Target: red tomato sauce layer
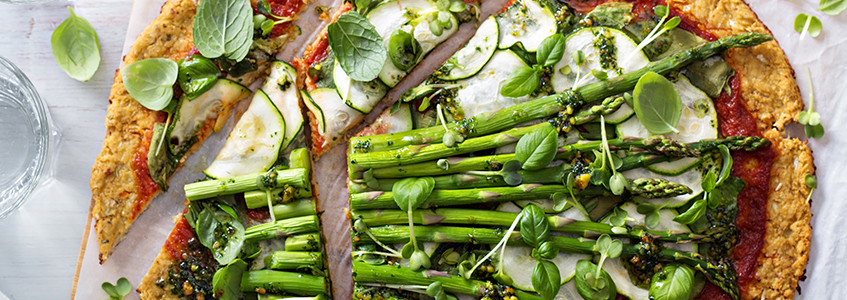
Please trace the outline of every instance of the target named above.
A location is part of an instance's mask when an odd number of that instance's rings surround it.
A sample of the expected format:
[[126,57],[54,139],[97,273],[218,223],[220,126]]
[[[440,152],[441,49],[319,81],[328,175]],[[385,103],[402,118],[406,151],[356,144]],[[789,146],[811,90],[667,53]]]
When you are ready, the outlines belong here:
[[164,247],[172,257],[178,259],[182,257],[182,253],[189,240],[195,237],[193,230],[188,222],[184,217],[180,217],[173,230],[166,241]]

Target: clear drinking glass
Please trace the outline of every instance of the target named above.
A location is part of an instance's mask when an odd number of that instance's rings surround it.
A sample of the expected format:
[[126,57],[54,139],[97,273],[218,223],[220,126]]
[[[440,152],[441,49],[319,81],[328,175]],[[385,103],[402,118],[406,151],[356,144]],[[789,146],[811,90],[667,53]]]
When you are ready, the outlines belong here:
[[6,217],[23,204],[38,183],[47,159],[50,142],[51,131],[48,112],[45,105],[30,81],[23,72],[8,60],[0,55],[0,219]]

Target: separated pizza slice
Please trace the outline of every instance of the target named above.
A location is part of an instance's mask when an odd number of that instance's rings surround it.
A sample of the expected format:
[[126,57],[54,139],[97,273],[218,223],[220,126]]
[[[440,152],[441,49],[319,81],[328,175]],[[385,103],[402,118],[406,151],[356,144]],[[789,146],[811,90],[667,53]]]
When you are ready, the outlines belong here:
[[207,179],[186,186],[187,210],[178,216],[174,229],[138,289],[142,299],[240,299],[245,293],[259,294],[263,297],[290,296],[324,298],[330,294],[328,271],[318,215],[319,202],[313,196],[311,159],[306,144],[303,116],[299,105],[300,93],[295,82],[296,70],[285,62],[275,61],[270,64],[270,74],[230,133],[223,147],[205,172]]
[[304,81],[307,98],[305,102],[308,108],[314,154],[319,156],[345,138],[347,131],[360,124],[364,117],[385,97],[389,90],[398,84],[429,52],[456,32],[460,24],[471,21],[479,11],[479,7],[456,0],[392,0],[356,3],[363,6],[356,8],[348,1],[337,12],[332,21],[315,39],[295,65]]
[[[705,299],[747,299],[791,297],[808,258],[809,210],[802,178],[814,171],[809,150],[796,140],[780,137],[786,119],[797,114],[799,100],[789,67],[779,47],[766,35],[750,34],[749,30],[768,33],[743,2],[733,3],[741,13],[722,16],[736,23],[755,23],[751,28],[725,28],[690,11],[690,2],[653,7],[616,2],[597,5],[574,1],[566,5],[533,0],[517,0],[480,26],[475,37],[436,72],[351,140],[348,150],[349,190],[353,232],[354,299],[401,297],[410,292],[441,298],[469,296],[497,299],[651,299],[658,296]],[[655,141],[655,118],[642,115],[638,84],[651,81],[648,71],[662,73],[663,85],[678,97],[678,120],[660,141],[699,151],[680,157],[669,150],[645,149]],[[543,27],[547,8],[555,16],[558,35],[533,35],[535,26]],[[798,231],[776,239],[777,231],[791,223]],[[767,58],[766,68],[751,59],[754,53]],[[667,98],[669,94],[653,92],[653,98]],[[668,281],[685,282],[668,289]],[[775,115],[759,110],[770,106]],[[784,165],[793,159],[794,168]]]
[[[106,133],[102,151],[95,161],[90,182],[92,193],[92,215],[99,244],[100,262],[104,262],[126,233],[132,223],[148,206],[150,200],[168,187],[168,179],[202,143],[211,134],[221,129],[235,104],[250,94],[249,85],[264,77],[275,54],[300,32],[291,22],[307,5],[307,0],[274,1],[254,1],[250,4],[229,0],[208,0],[199,5],[190,0],[170,0],[163,5],[161,14],[139,35],[123,62],[126,67],[116,73],[106,120]],[[212,33],[223,27],[228,28],[225,38]],[[233,18],[225,21],[221,16]]]

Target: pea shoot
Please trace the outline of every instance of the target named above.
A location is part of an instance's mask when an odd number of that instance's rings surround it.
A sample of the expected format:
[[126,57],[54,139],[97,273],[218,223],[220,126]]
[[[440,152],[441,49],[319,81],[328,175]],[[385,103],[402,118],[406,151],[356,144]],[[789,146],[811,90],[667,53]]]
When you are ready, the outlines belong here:
[[821,33],[822,29],[822,23],[817,17],[801,13],[795,17],[794,23],[794,27],[795,31],[801,34],[799,40],[801,43],[807,33],[812,37],[815,38]]
[[801,111],[798,116],[799,123],[805,126],[805,134],[810,138],[819,139],[823,137],[824,133],[824,129],[821,123],[820,114],[814,111],[814,92],[810,72],[807,66],[806,68],[807,80],[809,88],[809,106],[808,111]]
[[116,285],[109,282],[103,282],[101,287],[109,296],[109,300],[120,300],[130,293],[132,287],[130,283],[127,278],[123,277],[117,280]]
[[417,270],[421,268],[427,269],[432,265],[429,257],[423,250],[419,249],[414,232],[414,225],[413,212],[418,207],[427,199],[434,189],[435,185],[435,180],[431,177],[423,177],[415,178],[404,178],[393,185],[392,192],[396,203],[400,209],[407,212],[409,222],[410,240],[401,250],[401,254],[403,258],[410,259],[410,269]]
[[816,176],[811,174],[807,174],[805,177],[805,182],[806,186],[810,188],[812,190],[810,190],[806,199],[806,203],[808,204],[814,191],[817,187],[817,181]]
[[[254,28],[261,29],[262,31],[262,36],[266,36],[273,30],[274,26],[280,24],[295,20],[291,17],[286,17],[280,16],[273,14],[270,6],[268,0],[261,0],[257,2],[257,6],[259,10],[262,14],[254,15],[253,18],[253,22]],[[265,17],[263,14],[271,16],[269,18]]]
[[662,5],[658,5],[653,8],[654,14],[661,19],[653,29],[639,44],[634,51],[631,52],[623,62],[628,62],[633,57],[635,53],[640,53],[641,49],[648,45],[661,35],[670,30],[674,29],[680,24],[681,20],[679,17],[674,17],[669,20],[667,20],[669,13],[667,6]]

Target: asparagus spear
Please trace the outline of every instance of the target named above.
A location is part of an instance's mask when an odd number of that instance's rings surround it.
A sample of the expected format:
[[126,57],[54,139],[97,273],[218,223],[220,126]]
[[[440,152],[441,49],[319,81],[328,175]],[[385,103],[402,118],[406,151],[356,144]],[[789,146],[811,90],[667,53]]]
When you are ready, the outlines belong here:
[[[652,63],[642,69],[610,79],[590,84],[558,94],[536,99],[493,112],[483,114],[446,125],[448,129],[461,132],[469,137],[480,136],[503,130],[525,122],[550,116],[570,106],[576,108],[587,102],[591,102],[631,90],[643,74],[651,71],[662,74],[681,68],[695,61],[701,60],[720,53],[731,48],[754,46],[772,40],[772,36],[759,33],[743,33],[736,35],[722,38],[682,52],[658,62]],[[403,132],[372,136],[351,137],[349,153],[356,154],[363,152],[370,152],[391,150],[413,145],[418,145],[439,141],[446,132],[442,125]]]
[[[289,186],[274,189],[270,191],[272,203],[287,203],[294,199],[298,199],[307,198],[312,196],[312,192],[308,189],[294,187],[289,185]],[[267,192],[258,190],[259,191],[253,191],[245,192],[244,195],[245,203],[249,209],[253,209],[267,206],[268,202],[267,197],[268,197]]]
[[464,154],[482,150],[490,149],[516,143],[522,136],[542,127],[551,127],[550,123],[542,123],[536,125],[512,129],[502,132],[485,136],[469,139],[452,147],[448,147],[443,144],[413,145],[392,150],[371,152],[367,153],[350,153],[348,160],[351,173],[357,171],[363,171],[372,168],[377,168],[417,163],[460,154]]
[[245,243],[261,241],[289,236],[294,234],[318,231],[318,218],[315,214],[309,216],[305,216],[286,219],[262,224],[250,227],[245,230]]
[[289,185],[310,190],[308,172],[306,168],[284,169],[273,169],[267,172],[244,175],[223,179],[202,181],[185,185],[185,190],[186,198],[190,201],[200,200],[222,195],[227,195],[268,188],[272,189],[278,186]]
[[259,294],[270,293],[274,294],[283,293],[289,293],[304,296],[323,294],[328,292],[326,285],[326,279],[322,277],[299,273],[282,271],[261,270],[255,271],[247,271],[242,275],[241,288],[242,292],[258,292]]
[[[484,244],[496,244],[507,234],[501,229],[440,226],[418,226],[414,232],[417,242],[430,242],[449,243],[458,242]],[[661,249],[660,253],[655,253],[660,259],[685,263],[704,273],[710,280],[736,299],[738,295],[738,288],[736,284],[736,275],[730,264],[716,264],[706,261],[705,258],[695,253],[689,253],[667,249]],[[550,240],[561,252],[585,254],[591,255],[595,254],[595,242],[579,238],[570,238],[550,235]],[[383,243],[398,244],[410,242],[408,226],[399,226],[389,225],[369,229],[372,235]],[[631,257],[645,254],[646,248],[639,244],[623,244],[623,249],[621,257]],[[528,247],[524,242],[519,231],[512,231],[507,240],[508,245]],[[373,243],[370,237],[366,235],[353,238],[358,243]]]
[[277,251],[264,258],[265,265],[269,268],[276,270],[295,270],[302,267],[308,267],[323,268],[323,257],[321,252],[303,252]]
[[322,245],[321,243],[320,234],[316,233],[310,233],[292,236],[285,239],[285,251],[308,251],[320,249]]
[[275,205],[273,207],[273,212],[276,219],[279,220],[303,216],[315,215],[317,214],[315,202],[313,199],[302,199],[287,203]]
[[445,292],[472,296],[478,298],[502,299],[510,293],[507,290],[512,290],[517,298],[523,300],[541,300],[540,297],[518,290],[512,289],[496,283],[465,279],[459,276],[447,276],[443,273],[431,270],[413,271],[409,268],[405,267],[397,267],[386,265],[373,265],[363,262],[353,261],[353,278],[355,282],[370,282],[388,284],[397,284],[427,286],[434,282],[441,282],[443,288]]
[[[562,185],[548,184],[531,184],[523,184],[511,187],[493,187],[480,189],[434,190],[420,207],[429,208],[444,206],[451,206],[483,203],[490,202],[501,202],[525,200],[548,199],[555,193],[569,193],[568,187]],[[687,187],[660,179],[636,179],[631,182],[631,192],[636,195],[652,198],[666,198],[689,193],[692,191]],[[354,210],[369,209],[398,208],[394,200],[393,192],[374,191],[352,194],[350,200],[350,207]],[[576,197],[611,195],[604,187],[592,186],[574,193]]]
[[[710,242],[726,233],[721,227],[706,234],[699,234],[669,230],[665,231],[659,231],[633,228],[625,232],[616,233],[612,230],[612,226],[608,224],[586,221],[582,221],[556,216],[547,216],[550,230],[561,232],[581,235],[585,237],[596,237],[602,234],[608,234],[612,236],[640,239],[646,233],[660,241],[680,243],[695,243]],[[508,227],[519,214],[515,213],[485,210],[446,208],[439,208],[430,210],[417,210],[413,212],[413,219],[415,224],[424,225],[452,225],[457,224]],[[406,212],[398,210],[356,210],[351,212],[355,219],[359,219],[369,226],[375,226],[407,224]],[[419,226],[414,229],[418,231]]]

